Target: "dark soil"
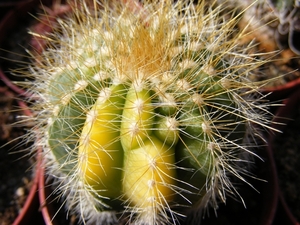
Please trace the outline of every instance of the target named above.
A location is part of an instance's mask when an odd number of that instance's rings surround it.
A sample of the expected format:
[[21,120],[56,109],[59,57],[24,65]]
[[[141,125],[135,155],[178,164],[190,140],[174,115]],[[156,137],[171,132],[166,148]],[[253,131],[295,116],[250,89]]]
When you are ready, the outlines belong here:
[[276,163],[279,182],[280,187],[285,200],[291,211],[298,221],[300,221],[300,175],[299,171],[300,159],[300,139],[299,135],[300,121],[300,105],[298,102],[298,107],[295,109],[290,109],[296,111],[296,115],[294,120],[290,121],[285,129],[283,134],[279,135],[276,139],[274,146],[274,154]]
[[[24,123],[24,113],[19,106],[19,102],[24,101],[24,98],[18,94],[11,91],[1,79],[0,84],[0,155],[1,153],[0,167],[0,225],[10,225],[16,219],[24,204],[31,188],[33,180],[35,160],[33,154],[31,154],[32,143],[29,142],[24,135],[27,133],[27,129],[30,129],[30,124]],[[28,55],[25,50],[28,46],[29,35],[27,30],[29,25],[32,24],[33,19],[28,13],[26,17],[18,20],[15,30],[7,30],[6,38],[2,40],[0,48],[0,67],[8,78],[14,81],[19,81],[24,80],[24,78],[11,75],[10,70],[24,67],[29,62]],[[5,11],[2,7],[6,2],[1,2],[0,7],[3,12],[1,19]],[[9,3],[18,3],[16,1]]]
[[18,117],[21,113],[21,111],[17,109],[17,103],[5,88],[0,87],[2,91],[0,94],[0,155],[1,153],[0,168],[1,173],[0,180],[0,225],[10,225],[18,215],[25,201],[30,189],[32,182],[32,159],[26,145],[19,146],[18,144],[22,141],[21,136],[25,134],[24,129],[14,124],[19,121]]

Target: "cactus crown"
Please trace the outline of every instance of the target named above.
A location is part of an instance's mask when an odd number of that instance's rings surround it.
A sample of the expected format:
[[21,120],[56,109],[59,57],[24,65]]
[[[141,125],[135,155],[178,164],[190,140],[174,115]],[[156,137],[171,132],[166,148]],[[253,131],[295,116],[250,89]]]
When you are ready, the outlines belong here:
[[258,85],[248,79],[254,69],[264,62],[256,61],[248,52],[248,47],[240,48],[237,41],[244,34],[235,32],[237,17],[233,16],[225,21],[221,15],[223,6],[206,7],[203,2],[195,4],[178,1],[174,3],[168,0],[159,2],[144,1],[140,3],[132,1],[105,3],[94,2],[93,7],[88,8],[84,1],[78,1],[72,18],[59,21],[57,32],[49,37],[51,41],[48,50],[44,51],[41,63],[32,67],[32,73],[36,81],[31,90],[41,96],[40,101],[36,103],[36,108],[39,112],[37,129],[44,134],[42,141],[49,174],[57,177],[58,189],[62,194],[68,194],[66,201],[69,210],[74,210],[84,222],[98,222],[102,224],[116,223],[118,215],[127,216],[130,221],[143,224],[176,224],[179,216],[184,214],[179,205],[198,207],[200,211],[208,206],[217,207],[219,201],[225,202],[227,194],[237,193],[230,179],[234,176],[244,181],[242,175],[246,172],[241,168],[248,164],[248,155],[255,155],[249,148],[247,140],[248,134],[256,135],[256,131],[251,124],[266,126],[267,120],[260,112],[264,106],[258,103]]

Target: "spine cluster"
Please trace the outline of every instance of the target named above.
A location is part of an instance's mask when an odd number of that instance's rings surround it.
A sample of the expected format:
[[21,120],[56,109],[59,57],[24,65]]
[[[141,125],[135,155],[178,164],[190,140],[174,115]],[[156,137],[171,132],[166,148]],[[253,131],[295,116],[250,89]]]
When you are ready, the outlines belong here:
[[187,207],[197,207],[202,210],[210,206],[216,209],[219,202],[226,202],[227,193],[237,193],[231,178],[236,177],[242,180],[250,155],[254,155],[249,146],[248,137],[257,133],[253,125],[266,126],[267,120],[261,112],[265,109],[259,102],[258,84],[247,79],[261,63],[248,54],[248,47],[239,47],[238,39],[244,34],[235,32],[237,18],[227,13],[223,18],[222,6],[207,7],[202,3],[185,3],[181,1],[143,1],[139,3],[132,1],[101,3],[95,2],[89,9],[84,1],[78,1],[72,17],[59,21],[58,31],[49,37],[51,46],[42,55],[43,61],[31,68],[35,81],[31,90],[41,97],[35,109],[39,111],[37,129],[43,136],[42,141],[48,174],[56,178],[57,190],[66,198],[67,208],[77,214],[84,223],[117,224],[120,217],[127,218],[128,223],[147,224],[177,224]]

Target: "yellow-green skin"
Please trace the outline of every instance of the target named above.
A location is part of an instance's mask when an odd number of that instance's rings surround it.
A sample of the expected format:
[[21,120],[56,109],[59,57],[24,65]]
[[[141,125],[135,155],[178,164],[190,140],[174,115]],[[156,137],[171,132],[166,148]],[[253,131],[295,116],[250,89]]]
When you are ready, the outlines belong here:
[[126,87],[123,85],[118,85],[105,89],[107,93],[104,90],[103,96],[99,97],[89,112],[81,134],[78,151],[78,167],[82,178],[92,189],[97,191],[99,195],[109,198],[114,198],[120,194],[121,178],[121,169],[123,166],[123,151],[119,137],[120,135],[120,128],[121,115],[124,103]]
[[155,114],[154,112],[154,108],[151,102],[152,98],[149,90],[145,90],[135,91],[134,87],[130,87],[127,94],[123,112],[122,116],[121,131],[120,137],[121,139],[122,145],[125,151],[138,148],[142,146],[145,140],[149,139],[152,132],[152,128],[154,123]]
[[128,91],[122,117],[121,132],[121,136],[120,136],[125,155],[123,173],[123,191],[137,208],[142,208],[148,210],[152,207],[155,209],[155,205],[161,204],[165,205],[164,201],[170,201],[172,198],[173,191],[171,187],[174,183],[175,174],[174,165],[175,161],[174,156],[174,148],[158,140],[152,133],[155,116],[154,108],[151,102],[152,98],[150,90],[136,90],[133,85]]
[[174,190],[172,187],[175,183],[174,179],[176,175],[174,164],[175,163],[174,154],[174,148],[161,144],[163,143],[154,137],[149,137],[149,140],[144,141],[142,145],[138,148],[125,151],[123,182],[123,192],[131,199],[131,203],[138,208],[152,211],[159,205],[164,206],[167,202],[171,202],[175,195]]

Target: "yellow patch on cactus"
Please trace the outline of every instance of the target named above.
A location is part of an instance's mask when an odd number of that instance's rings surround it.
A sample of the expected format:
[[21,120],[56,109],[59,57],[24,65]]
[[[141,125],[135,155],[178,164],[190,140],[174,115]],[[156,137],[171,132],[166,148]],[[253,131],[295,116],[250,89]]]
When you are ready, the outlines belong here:
[[152,131],[154,116],[154,108],[151,102],[151,96],[149,90],[145,90],[145,89],[138,91],[132,86],[128,91],[124,107],[122,119],[121,130],[121,139],[122,145],[125,150],[136,148],[140,146],[146,138],[148,138]]
[[125,89],[123,85],[116,86],[112,86],[109,93],[107,93],[106,100],[103,100],[103,96],[99,97],[95,104],[89,112],[81,134],[78,154],[79,160],[78,159],[79,173],[85,182],[89,184],[91,188],[97,191],[100,191],[99,195],[104,195],[104,197],[115,197],[119,193],[121,176],[121,169],[123,162],[123,152],[119,138],[120,132],[119,130],[121,113],[123,108],[124,98],[123,94]]
[[124,159],[123,190],[125,194],[129,199],[130,203],[144,212],[148,210],[159,210],[159,208],[164,206],[171,201],[174,196],[174,190],[172,186],[175,182],[174,178],[176,177],[174,164],[175,162],[174,149],[167,146],[157,139],[153,137],[149,137],[149,140],[147,140],[138,148],[125,151]]

